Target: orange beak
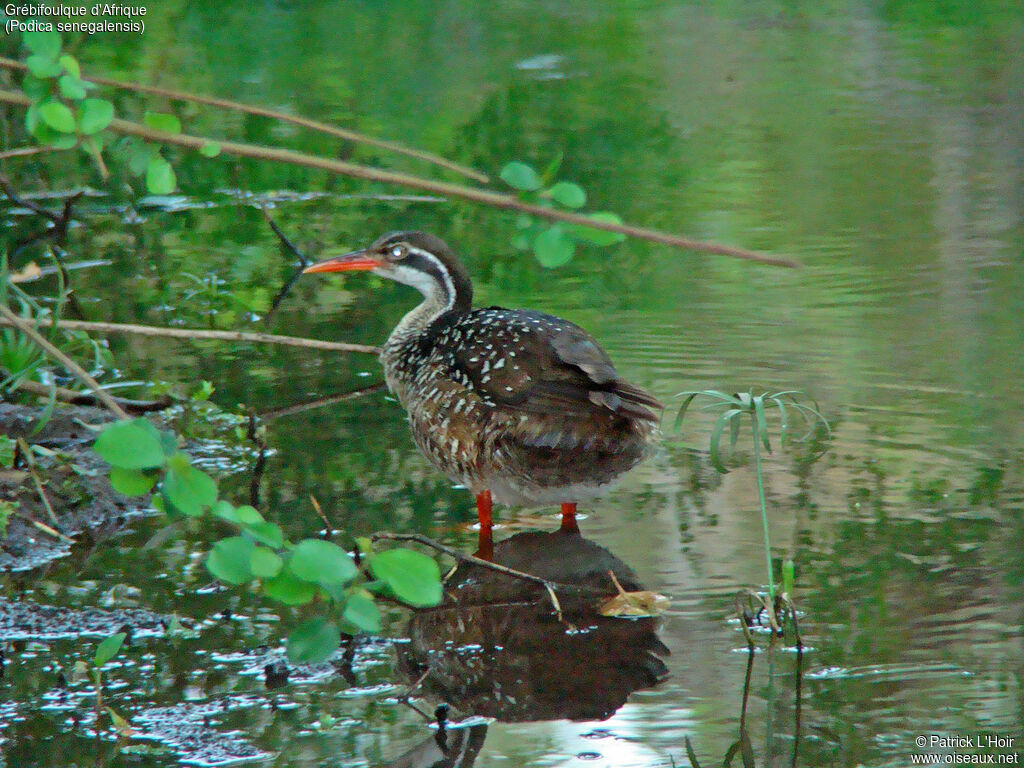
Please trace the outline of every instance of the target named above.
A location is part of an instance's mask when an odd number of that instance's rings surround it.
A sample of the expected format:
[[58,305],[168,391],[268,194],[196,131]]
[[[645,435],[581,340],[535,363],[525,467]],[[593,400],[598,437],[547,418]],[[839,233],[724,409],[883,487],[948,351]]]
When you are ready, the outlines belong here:
[[357,251],[322,261],[305,268],[302,273],[322,273],[348,271],[368,271],[383,266],[383,262],[368,255],[366,251]]

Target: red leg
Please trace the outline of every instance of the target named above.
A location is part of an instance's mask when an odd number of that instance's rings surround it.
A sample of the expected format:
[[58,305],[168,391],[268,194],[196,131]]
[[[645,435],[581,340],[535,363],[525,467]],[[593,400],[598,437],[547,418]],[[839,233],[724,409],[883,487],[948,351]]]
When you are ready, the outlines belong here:
[[577,503],[561,503],[561,510],[562,516],[560,530],[564,532],[579,533],[579,530],[575,515],[576,515]]
[[493,524],[492,508],[493,509],[491,492],[486,490],[476,495],[476,502],[478,517],[481,529],[486,528],[491,528]]
[[490,490],[486,490],[476,496],[477,509],[479,525],[477,557],[488,560],[493,559],[493,526],[492,499]]

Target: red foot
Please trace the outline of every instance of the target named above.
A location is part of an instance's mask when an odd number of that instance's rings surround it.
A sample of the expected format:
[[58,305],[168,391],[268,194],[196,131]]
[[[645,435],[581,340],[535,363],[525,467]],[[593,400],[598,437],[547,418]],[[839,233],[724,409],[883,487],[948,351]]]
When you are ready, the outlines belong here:
[[493,559],[493,505],[490,490],[486,490],[476,496],[476,501],[479,525],[477,557],[488,560]]
[[562,516],[560,530],[564,532],[579,533],[579,530],[575,515],[576,515],[577,503],[561,503],[561,510]]

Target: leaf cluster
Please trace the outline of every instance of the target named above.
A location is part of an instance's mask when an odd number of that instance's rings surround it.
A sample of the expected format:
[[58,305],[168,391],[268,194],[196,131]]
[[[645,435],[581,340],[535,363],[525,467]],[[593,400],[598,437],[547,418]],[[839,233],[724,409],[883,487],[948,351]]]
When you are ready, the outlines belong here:
[[[88,96],[89,92],[97,88],[96,84],[82,79],[79,62],[72,56],[62,52],[63,43],[60,34],[55,31],[33,31],[23,33],[23,42],[28,51],[25,61],[28,70],[22,81],[22,89],[32,102],[27,111],[25,121],[26,130],[41,144],[56,149],[66,150],[79,146],[92,156],[106,177],[106,169],[100,155],[113,136],[105,131],[114,119],[114,106],[110,100]],[[130,174],[143,179],[150,194],[171,194],[177,186],[176,173],[158,145],[135,138],[128,138],[114,143],[113,148],[126,162]],[[154,130],[172,134],[182,133],[180,122],[175,115],[147,111],[143,117],[144,124]],[[204,156],[213,157],[220,153],[220,146],[213,142],[209,142],[199,150]]]
[[[551,268],[562,266],[573,258],[578,242],[587,242],[601,247],[624,241],[624,235],[570,223],[543,224],[535,217],[523,214],[517,217],[515,225],[518,231],[512,242],[519,250],[531,250],[542,265]],[[517,191],[519,197],[525,201],[547,208],[581,209],[588,200],[584,189],[574,182],[554,181],[562,159],[559,154],[542,174],[526,163],[515,161],[504,166],[499,175],[502,180]],[[592,220],[622,224],[622,220],[615,214],[609,212],[598,212],[588,215]]]
[[105,99],[89,97],[89,92],[97,86],[82,79],[79,63],[73,56],[62,52],[62,39],[56,31],[23,32],[23,43],[30,53],[24,61],[29,70],[22,80],[22,89],[32,102],[26,113],[25,124],[27,131],[42,144],[58,149],[69,149],[79,145],[95,156],[103,149],[102,131],[109,126],[114,116],[113,104]]
[[[719,408],[724,410],[716,420],[709,439],[709,450],[711,463],[722,474],[729,472],[722,459],[721,438],[727,426],[730,430],[729,453],[734,452],[738,438],[743,416],[750,416],[752,435],[768,452],[772,451],[767,421],[766,408],[776,407],[780,416],[780,442],[784,443],[792,439],[802,443],[812,435],[817,424],[822,424],[830,437],[831,432],[828,422],[818,409],[800,401],[798,397],[801,393],[795,390],[755,395],[751,392],[729,394],[717,390],[684,391],[676,396],[684,398],[674,422],[674,430],[678,431],[688,409],[696,398],[705,397],[713,400],[704,408]],[[790,417],[793,413],[797,414],[807,429],[804,434],[796,438],[792,437]]]
[[215,578],[230,585],[251,585],[268,598],[289,606],[301,606],[319,601],[331,606],[327,616],[319,615],[304,622],[288,636],[288,655],[296,663],[324,660],[337,648],[341,633],[380,632],[380,613],[374,595],[388,595],[416,608],[439,604],[442,596],[439,567],[433,559],[421,553],[400,548],[375,553],[368,540],[360,540],[360,564],[347,551],[333,542],[310,538],[290,542],[279,525],[269,521],[251,505],[236,506],[218,497],[217,481],[192,464],[190,456],[179,448],[175,434],[160,430],[143,418],[112,423],[99,433],[93,448],[111,466],[110,481],[115,490],[128,495],[141,495],[154,491],[154,504],[171,517],[197,518],[208,515],[235,528],[237,533],[219,540],[210,550],[204,565]]

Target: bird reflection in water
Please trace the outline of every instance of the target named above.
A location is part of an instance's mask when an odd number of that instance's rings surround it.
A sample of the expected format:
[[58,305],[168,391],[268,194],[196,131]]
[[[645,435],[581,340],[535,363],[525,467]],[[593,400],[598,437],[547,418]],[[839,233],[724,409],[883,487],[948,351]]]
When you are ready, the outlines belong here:
[[486,737],[488,719],[506,722],[549,720],[605,720],[615,713],[633,691],[657,685],[669,673],[662,659],[669,651],[656,636],[656,617],[624,619],[601,615],[598,608],[617,592],[609,570],[629,593],[643,589],[632,570],[607,550],[571,531],[520,533],[493,547],[493,563],[543,578],[558,597],[553,598],[546,585],[509,576],[474,563],[462,563],[446,580],[446,593],[454,598],[441,606],[416,612],[407,631],[411,642],[401,648],[400,666],[418,686],[417,696],[435,697],[451,706],[452,723],[447,708],[436,714],[438,732],[390,765],[394,768],[467,768],[473,765]]

